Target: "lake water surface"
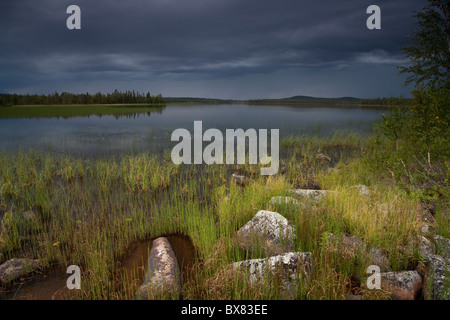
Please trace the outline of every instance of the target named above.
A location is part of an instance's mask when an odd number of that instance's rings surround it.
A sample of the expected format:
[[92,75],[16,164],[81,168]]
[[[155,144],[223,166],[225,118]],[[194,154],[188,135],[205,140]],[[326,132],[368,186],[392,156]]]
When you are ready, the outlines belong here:
[[331,135],[338,131],[356,132],[366,136],[371,133],[375,121],[381,119],[382,110],[377,110],[323,106],[271,106],[237,105],[171,105],[155,111],[120,115],[95,115],[80,117],[3,118],[0,111],[0,151],[12,152],[12,151],[33,149],[91,156],[101,155],[107,153],[123,153],[161,150],[176,143],[170,141],[171,132],[178,128],[185,128],[193,133],[193,122],[199,120],[203,121],[203,129],[216,128],[225,133],[225,129],[280,129],[280,137],[305,134],[322,136]]

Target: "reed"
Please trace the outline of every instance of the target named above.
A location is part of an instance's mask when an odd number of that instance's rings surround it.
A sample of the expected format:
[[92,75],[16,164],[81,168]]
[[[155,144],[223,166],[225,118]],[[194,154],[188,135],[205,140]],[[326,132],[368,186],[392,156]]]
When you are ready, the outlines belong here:
[[[295,295],[287,298],[304,299],[343,299],[352,291],[351,280],[365,276],[364,263],[367,259],[364,252],[358,253],[342,252],[330,245],[330,234],[358,236],[367,243],[381,248],[390,254],[392,267],[399,270],[414,257],[402,255],[398,250],[399,246],[407,244],[415,236],[420,210],[418,200],[396,187],[367,174],[366,164],[363,160],[366,140],[354,134],[337,134],[328,138],[306,137],[290,137],[282,140],[282,164],[286,166],[286,173],[269,177],[259,176],[259,166],[244,165],[200,166],[174,166],[168,154],[152,155],[144,153],[113,158],[84,159],[44,152],[22,152],[0,155],[0,198],[5,211],[2,216],[0,250],[7,258],[25,256],[41,259],[45,265],[79,265],[82,269],[83,288],[66,296],[70,299],[134,299],[142,274],[137,269],[125,272],[120,261],[132,242],[180,233],[189,236],[198,253],[189,279],[184,283],[182,295],[184,299],[282,299],[286,298],[279,289],[279,275],[268,276],[260,286],[251,285],[243,274],[230,270],[230,264],[250,257],[236,244],[236,232],[260,210],[277,211],[291,221],[296,228],[295,250],[313,252],[314,272],[308,280],[298,282]],[[312,182],[334,192],[318,203],[308,202],[305,207],[288,205],[268,205],[272,196],[288,196],[287,189],[309,186]],[[251,181],[247,186],[240,186],[230,179],[232,171],[247,175]],[[370,185],[370,196],[361,195],[354,186],[360,183]],[[382,299],[388,297],[387,293],[365,292],[365,298]],[[316,160],[317,153],[324,153],[333,158],[331,162],[321,163]],[[26,220],[22,213],[31,210],[36,214],[36,219]],[[341,169],[339,173],[326,171],[330,165]],[[440,226],[448,231],[448,221]],[[446,220],[442,215],[436,219]]]

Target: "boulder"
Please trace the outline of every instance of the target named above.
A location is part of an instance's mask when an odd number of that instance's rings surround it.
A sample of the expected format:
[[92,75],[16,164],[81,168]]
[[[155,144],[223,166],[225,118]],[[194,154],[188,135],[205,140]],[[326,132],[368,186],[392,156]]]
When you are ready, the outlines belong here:
[[287,219],[278,213],[276,212],[261,210],[248,222],[238,230],[237,235],[238,240],[241,247],[252,253],[259,253],[266,256],[277,255],[294,250],[295,229]]
[[402,271],[398,272],[389,272],[381,274],[381,278],[382,288],[391,291],[391,300],[415,300],[420,296],[422,287],[422,278],[417,271]]
[[283,283],[283,288],[285,291],[291,288],[290,284],[300,276],[303,280],[311,275],[313,269],[312,256],[311,252],[289,252],[282,255],[278,255],[263,259],[254,259],[236,262],[231,265],[236,270],[240,270],[247,274],[251,283],[255,284],[264,280],[269,274],[281,274]]
[[181,275],[179,266],[174,252],[167,238],[161,237],[153,241],[153,244],[148,258],[147,269],[143,284],[139,287],[138,297],[142,299],[147,299],[152,297],[161,295],[175,297],[181,293]]
[[233,173],[231,177],[236,183],[240,185],[244,185],[248,183],[249,183],[250,179],[247,177],[238,175],[234,173]]
[[18,278],[26,275],[32,272],[38,268],[39,264],[39,260],[30,259],[22,258],[13,258],[0,265],[0,282],[7,284],[12,281]]
[[418,265],[417,270],[423,277],[424,285],[423,284],[424,297],[425,299],[440,300],[450,300],[450,279],[448,276],[450,273],[450,259],[446,259],[438,255],[431,254],[424,259],[425,261]]
[[310,200],[314,202],[317,202],[327,195],[328,191],[324,190],[301,189],[290,189],[292,190],[288,190],[288,192],[300,198]]
[[439,235],[435,235],[434,238],[439,255],[445,258],[450,259],[450,240]]

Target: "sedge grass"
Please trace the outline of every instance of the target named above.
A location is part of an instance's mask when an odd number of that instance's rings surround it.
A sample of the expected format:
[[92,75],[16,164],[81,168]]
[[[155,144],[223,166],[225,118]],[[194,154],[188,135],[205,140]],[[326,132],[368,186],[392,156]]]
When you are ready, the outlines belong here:
[[[400,271],[413,256],[403,257],[397,247],[407,244],[415,235],[420,213],[419,202],[403,191],[367,175],[364,162],[360,159],[364,151],[364,140],[356,135],[336,135],[330,138],[292,137],[282,141],[284,157],[281,161],[287,168],[286,174],[264,177],[259,175],[259,166],[241,165],[206,166],[174,166],[167,154],[161,156],[145,154],[127,155],[118,158],[80,159],[69,156],[35,152],[0,155],[0,198],[4,209],[0,238],[0,250],[7,258],[27,256],[41,259],[44,265],[79,265],[82,270],[83,289],[66,297],[76,299],[135,299],[137,273],[124,274],[120,259],[131,243],[136,241],[155,238],[162,235],[183,234],[191,238],[198,254],[190,279],[184,283],[182,295],[184,299],[286,299],[279,289],[277,275],[269,276],[262,286],[253,286],[241,273],[230,270],[230,264],[250,257],[236,244],[236,232],[260,210],[277,211],[291,221],[296,229],[295,250],[312,252],[314,267],[311,277],[298,284],[294,299],[344,299],[351,291],[351,280],[364,277],[367,258],[364,253],[341,252],[328,244],[329,235],[356,235],[371,245],[381,248],[389,254],[391,267]],[[272,196],[286,196],[289,189],[305,185],[314,180],[324,189],[336,191],[317,203],[308,203],[304,206],[269,205]],[[240,186],[229,178],[234,171],[252,178],[248,185]],[[29,224],[18,218],[21,212],[33,210],[39,218]],[[361,195],[354,186],[361,183],[370,185],[370,196]],[[331,163],[318,163],[315,157],[317,153],[326,153],[332,157]],[[385,293],[364,292],[364,298],[383,299],[389,296]],[[325,171],[331,164],[341,169],[340,173]]]

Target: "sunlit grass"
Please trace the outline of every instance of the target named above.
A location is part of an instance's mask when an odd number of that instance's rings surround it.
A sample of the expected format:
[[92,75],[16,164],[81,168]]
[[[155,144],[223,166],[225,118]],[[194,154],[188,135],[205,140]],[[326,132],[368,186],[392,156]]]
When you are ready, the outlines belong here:
[[[259,176],[259,166],[175,166],[167,154],[161,156],[145,154],[123,156],[117,159],[107,158],[84,160],[73,157],[34,152],[0,155],[0,197],[6,211],[3,215],[0,238],[0,250],[9,258],[23,256],[38,258],[46,265],[79,265],[83,272],[83,289],[67,298],[88,299],[135,299],[134,293],[141,283],[131,283],[125,279],[120,264],[121,257],[131,243],[138,240],[155,238],[159,236],[180,233],[190,237],[198,253],[192,277],[183,286],[182,296],[186,299],[285,299],[278,288],[277,276],[268,276],[264,285],[252,286],[241,273],[230,270],[229,264],[250,257],[236,244],[236,232],[260,210],[276,211],[290,220],[296,230],[295,251],[313,252],[314,271],[309,279],[299,281],[294,299],[344,299],[350,292],[351,278],[364,276],[368,260],[364,253],[341,252],[329,243],[329,235],[354,235],[390,254],[391,268],[400,270],[411,257],[403,257],[398,252],[398,247],[407,244],[415,235],[419,212],[418,201],[410,197],[403,191],[373,177],[368,177],[361,156],[364,151],[364,140],[355,135],[345,136],[336,135],[330,138],[293,137],[282,141],[286,173],[268,177]],[[272,205],[268,203],[273,196],[290,196],[286,190],[306,185],[315,181],[323,189],[335,191],[317,203],[308,202],[304,205]],[[229,178],[233,171],[250,177],[250,184],[241,187]],[[34,221],[25,221],[20,213],[32,209],[39,217]],[[361,195],[355,185],[360,183],[367,184],[371,190],[369,196]],[[315,157],[317,153],[325,153],[332,158],[331,163],[318,163]],[[366,292],[365,298],[387,298],[387,295]],[[330,165],[340,168],[340,172],[326,172]]]

